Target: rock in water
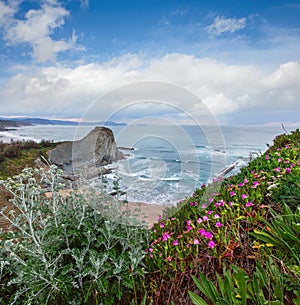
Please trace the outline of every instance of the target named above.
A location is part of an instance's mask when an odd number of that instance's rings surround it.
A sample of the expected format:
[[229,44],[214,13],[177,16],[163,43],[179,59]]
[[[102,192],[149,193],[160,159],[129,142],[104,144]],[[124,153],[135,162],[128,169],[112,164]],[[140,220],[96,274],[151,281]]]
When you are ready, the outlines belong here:
[[77,141],[69,141],[61,143],[48,153],[50,162],[60,167],[65,171],[71,171],[91,167],[98,167],[104,165],[106,165],[124,158],[123,153],[118,150],[112,130],[106,127],[97,127],[82,139]]

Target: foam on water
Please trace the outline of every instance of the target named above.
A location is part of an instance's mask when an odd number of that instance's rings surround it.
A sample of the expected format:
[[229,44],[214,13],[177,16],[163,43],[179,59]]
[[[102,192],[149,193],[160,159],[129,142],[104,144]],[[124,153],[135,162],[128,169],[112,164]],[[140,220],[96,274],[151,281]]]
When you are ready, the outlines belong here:
[[[121,177],[120,187],[126,190],[128,201],[139,201],[151,203],[174,203],[192,194],[195,188],[210,180],[232,163],[236,161],[236,166],[228,175],[236,174],[242,166],[247,165],[250,152],[257,152],[266,150],[265,142],[270,144],[275,135],[282,133],[281,128],[276,127],[238,126],[231,127],[227,126],[222,128],[225,147],[217,144],[221,142],[212,134],[211,138],[206,138],[203,132],[199,132],[199,126],[189,126],[183,127],[190,141],[188,141],[170,127],[166,126],[127,126],[128,133],[120,138],[117,137],[124,127],[111,127],[116,137],[118,145],[125,147],[134,147],[127,159],[118,162],[111,167],[116,169],[106,177],[110,180],[110,188],[114,187],[112,183],[116,176]],[[72,126],[30,126],[19,128],[17,130],[1,133],[6,139],[14,138],[19,140],[26,139],[37,140],[52,140],[56,141],[73,140],[78,130]],[[81,128],[79,138],[85,136],[93,127],[86,127]],[[99,180],[95,179],[90,183],[95,187],[99,187]],[[160,135],[155,137],[151,135]]]

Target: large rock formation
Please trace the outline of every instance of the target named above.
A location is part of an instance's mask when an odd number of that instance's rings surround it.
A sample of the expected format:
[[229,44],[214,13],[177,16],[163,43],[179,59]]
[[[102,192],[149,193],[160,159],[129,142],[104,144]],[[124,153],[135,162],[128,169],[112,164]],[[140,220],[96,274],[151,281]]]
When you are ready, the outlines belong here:
[[48,152],[50,162],[60,167],[65,171],[75,171],[87,168],[93,168],[109,164],[124,158],[123,153],[118,150],[113,133],[109,128],[103,127],[97,127],[82,139],[77,141],[69,141],[61,143],[52,150]]

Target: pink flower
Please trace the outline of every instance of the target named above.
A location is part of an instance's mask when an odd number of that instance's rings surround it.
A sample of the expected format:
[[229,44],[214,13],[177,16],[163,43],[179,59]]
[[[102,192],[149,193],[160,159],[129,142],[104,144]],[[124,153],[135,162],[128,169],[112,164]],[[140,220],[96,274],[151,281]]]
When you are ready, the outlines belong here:
[[220,215],[219,214],[215,214],[214,217],[214,219],[216,219],[220,218]]
[[211,239],[208,243],[209,248],[213,249],[216,245],[216,243],[212,240]]
[[210,210],[208,210],[207,213],[209,215],[211,215],[213,212]]
[[236,195],[234,191],[231,191],[230,194],[231,198],[232,197]]
[[259,182],[258,181],[254,181],[252,186],[250,187],[252,188],[256,188],[259,184]]
[[208,202],[209,201],[210,204],[213,200],[213,198],[209,198]]
[[249,201],[246,203],[246,207],[254,206],[253,205],[253,203]]
[[152,252],[151,254],[150,252],[149,257],[152,258],[153,256]]
[[160,225],[161,228],[164,228],[165,226],[164,222],[161,222]]
[[286,145],[285,148],[288,149],[291,147],[288,145]]
[[203,215],[203,221],[205,221],[209,220],[209,217],[205,215],[204,217]]
[[151,254],[153,252],[153,248],[149,248],[148,250]]
[[198,231],[201,236],[205,236],[206,232],[205,229],[202,229],[198,230]]
[[162,235],[162,239],[163,241],[167,241],[171,236],[167,233],[163,233]]
[[172,244],[175,246],[177,246],[179,244],[178,241],[179,240],[174,240]]
[[229,207],[232,207],[234,205],[232,204],[234,203],[230,202],[228,203]]
[[196,244],[200,244],[199,240],[198,239],[194,239],[194,242],[192,243]]
[[224,206],[225,202],[222,200],[219,201],[221,206]]
[[285,169],[286,173],[290,173],[291,171],[291,169],[289,168],[287,168]]
[[243,199],[245,199],[249,196],[246,194],[242,194],[241,197]]
[[202,204],[201,208],[202,207],[203,209],[207,209],[205,208],[207,207],[206,204]]
[[278,148],[277,147],[277,151],[280,151],[282,149]]
[[166,258],[167,261],[171,261],[172,259],[170,256]]
[[269,155],[266,155],[265,160],[269,160]]
[[277,160],[279,163],[282,162],[282,158],[278,158],[278,160]]
[[222,227],[222,223],[218,221],[216,224],[216,227]]
[[274,169],[276,172],[280,172],[282,170],[280,169],[282,168],[278,167]]
[[197,222],[199,225],[202,221],[202,219],[200,218],[199,219],[198,217]]
[[187,220],[186,224],[187,222],[187,226],[191,225],[191,220]]
[[245,184],[249,182],[245,177],[244,182]]
[[204,235],[207,239],[211,239],[213,236],[214,235],[210,232],[205,232],[205,235]]
[[243,187],[244,185],[244,183],[242,182],[238,184],[238,186]]
[[187,228],[188,231],[192,230],[192,226],[188,225]]

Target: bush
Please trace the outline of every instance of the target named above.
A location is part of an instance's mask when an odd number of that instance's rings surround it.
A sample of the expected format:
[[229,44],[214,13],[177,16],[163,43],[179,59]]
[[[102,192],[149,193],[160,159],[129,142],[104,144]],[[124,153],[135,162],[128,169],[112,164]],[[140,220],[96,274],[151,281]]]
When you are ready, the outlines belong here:
[[[12,203],[16,212],[7,214],[4,209],[0,214],[11,223],[11,231],[2,235],[2,242],[0,248],[0,273],[3,291],[9,287],[13,291],[10,300],[10,304],[128,304],[135,298],[135,275],[143,275],[142,262],[148,238],[148,229],[138,222],[135,215],[130,215],[123,204],[103,194],[71,191],[65,196],[61,196],[61,189],[66,187],[61,178],[61,172],[52,166],[49,171],[26,169],[19,175],[1,182],[13,195]],[[51,191],[52,195],[46,199],[46,190]],[[8,295],[0,295],[3,301]]]

